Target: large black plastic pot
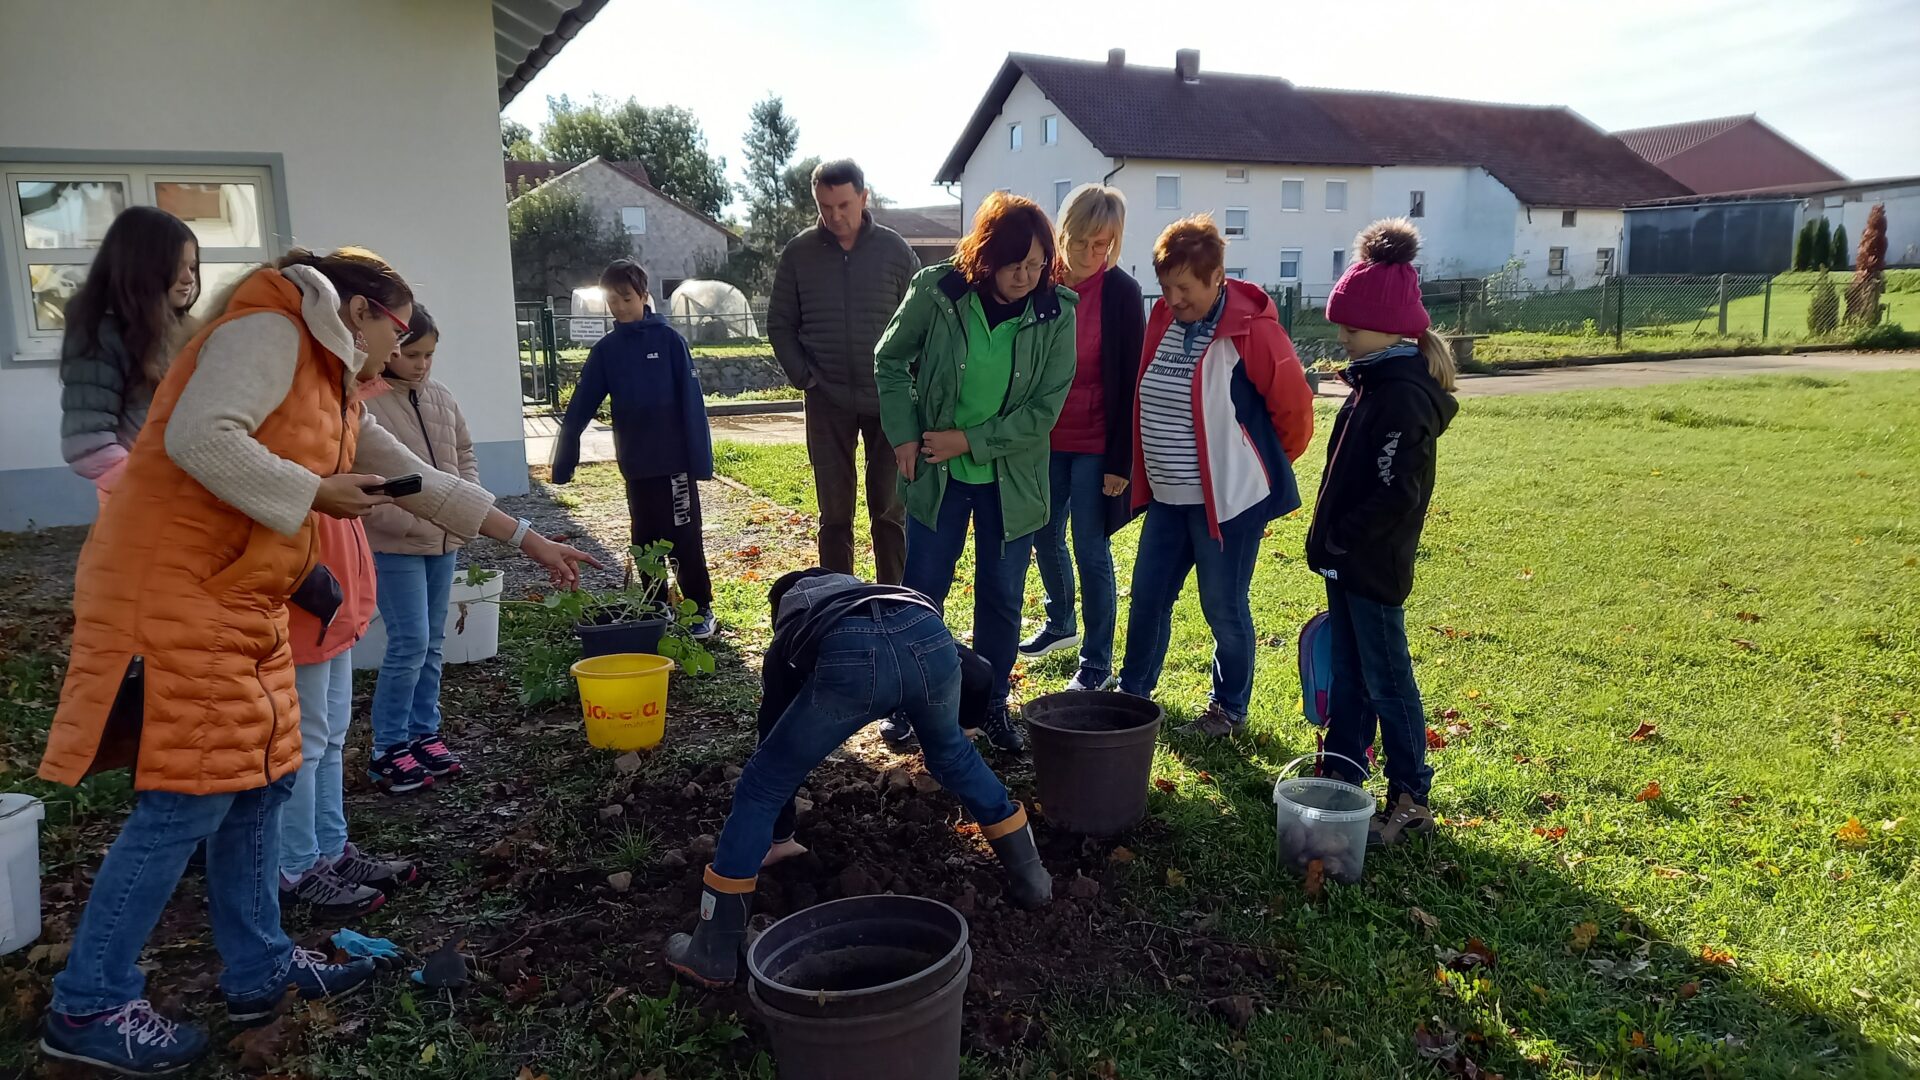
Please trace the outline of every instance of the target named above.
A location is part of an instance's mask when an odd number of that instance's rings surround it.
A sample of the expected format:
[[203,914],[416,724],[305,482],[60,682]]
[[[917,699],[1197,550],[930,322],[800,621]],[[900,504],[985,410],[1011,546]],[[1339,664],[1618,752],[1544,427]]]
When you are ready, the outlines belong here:
[[920,897],[887,895],[849,898],[805,909],[778,922],[753,942],[747,953],[750,997],[768,1025],[780,1080],[840,1080],[851,1077],[897,1080],[956,1080],[959,1071],[962,1007],[971,961],[966,920],[950,906]]
[[1092,836],[1110,836],[1130,829],[1145,817],[1155,745],[1164,714],[1159,706],[1147,699],[1121,693],[1094,691],[1068,691],[1039,697],[1023,706],[1035,770],[1038,801],[1044,817],[1062,830]]
[[660,617],[650,619],[626,621],[602,625],[582,623],[576,625],[576,633],[581,642],[583,658],[623,653],[657,654],[667,627],[667,619]]

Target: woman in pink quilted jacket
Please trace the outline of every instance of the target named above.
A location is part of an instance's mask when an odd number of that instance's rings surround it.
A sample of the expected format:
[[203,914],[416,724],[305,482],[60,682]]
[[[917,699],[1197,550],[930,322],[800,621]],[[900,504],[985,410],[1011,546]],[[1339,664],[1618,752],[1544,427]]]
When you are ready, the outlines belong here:
[[[459,537],[409,514],[378,507],[365,521],[378,579],[377,604],[388,642],[370,707],[374,746],[368,770],[378,786],[391,794],[407,793],[459,775],[462,763],[441,738],[440,697],[443,641]],[[467,424],[450,390],[430,377],[440,332],[424,305],[415,304],[408,330],[383,375],[387,390],[367,400],[367,409],[414,453],[438,469],[478,484],[478,467]]]

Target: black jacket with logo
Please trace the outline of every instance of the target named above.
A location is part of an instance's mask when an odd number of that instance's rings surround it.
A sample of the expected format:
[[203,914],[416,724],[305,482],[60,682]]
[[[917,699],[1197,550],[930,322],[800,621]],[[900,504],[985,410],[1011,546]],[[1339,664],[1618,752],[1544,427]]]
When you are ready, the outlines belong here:
[[1424,357],[1416,346],[1403,343],[1351,363],[1343,376],[1353,389],[1333,424],[1328,457],[1308,536],[1306,557],[1312,569],[1363,598],[1389,606],[1401,606],[1411,592],[1415,555],[1435,481],[1436,442],[1458,410],[1457,402],[1429,375]]

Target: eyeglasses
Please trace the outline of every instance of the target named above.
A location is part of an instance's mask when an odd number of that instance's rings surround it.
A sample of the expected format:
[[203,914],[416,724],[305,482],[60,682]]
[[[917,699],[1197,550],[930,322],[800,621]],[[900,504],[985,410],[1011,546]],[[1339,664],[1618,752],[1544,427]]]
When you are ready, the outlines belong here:
[[406,335],[410,330],[409,324],[399,318],[386,306],[370,296],[366,296],[367,302],[377,309],[392,321],[402,336]]

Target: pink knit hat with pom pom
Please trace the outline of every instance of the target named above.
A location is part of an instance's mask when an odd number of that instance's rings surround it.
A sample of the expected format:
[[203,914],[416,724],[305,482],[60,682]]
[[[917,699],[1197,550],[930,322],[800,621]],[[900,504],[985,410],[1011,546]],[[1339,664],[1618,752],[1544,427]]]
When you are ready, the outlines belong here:
[[1420,245],[1419,233],[1409,220],[1401,218],[1377,221],[1362,232],[1355,242],[1356,261],[1351,264],[1331,293],[1324,310],[1327,322],[1415,339],[1430,327],[1431,319],[1422,302],[1418,276],[1412,264]]

